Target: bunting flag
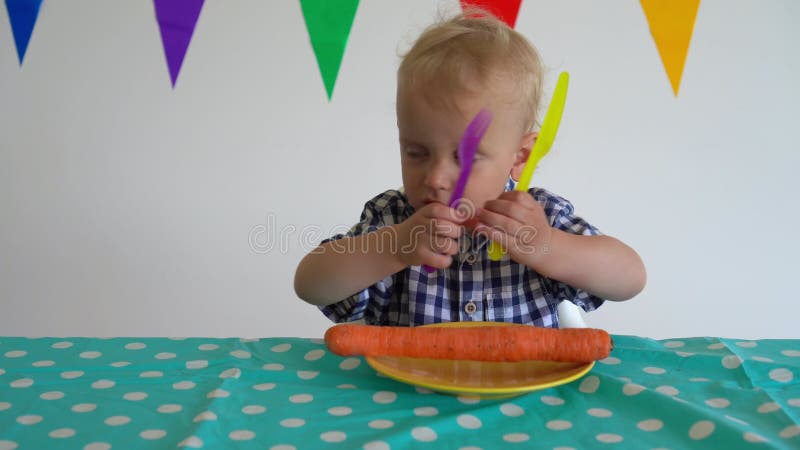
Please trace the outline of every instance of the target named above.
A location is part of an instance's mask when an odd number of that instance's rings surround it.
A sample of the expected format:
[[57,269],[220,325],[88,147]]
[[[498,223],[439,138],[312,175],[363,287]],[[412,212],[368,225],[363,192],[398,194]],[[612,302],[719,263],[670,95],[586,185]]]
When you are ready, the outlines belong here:
[[42,0],[6,0],[6,6],[17,50],[20,66],[22,65],[31,36],[37,20]]
[[327,92],[328,100],[331,100],[338,73],[347,43],[352,24],[359,4],[359,0],[300,0],[301,7],[312,46],[315,53],[320,72]]
[[159,25],[165,54],[173,88],[175,84],[196,25],[204,0],[154,0],[156,17]]
[[687,54],[699,5],[700,0],[640,0],[643,9],[649,25],[651,33],[659,52],[663,64],[671,83],[674,94],[677,97]]
[[506,23],[512,28],[514,28],[515,24],[521,4],[521,0],[460,0],[462,10],[471,7],[478,7],[491,13]]

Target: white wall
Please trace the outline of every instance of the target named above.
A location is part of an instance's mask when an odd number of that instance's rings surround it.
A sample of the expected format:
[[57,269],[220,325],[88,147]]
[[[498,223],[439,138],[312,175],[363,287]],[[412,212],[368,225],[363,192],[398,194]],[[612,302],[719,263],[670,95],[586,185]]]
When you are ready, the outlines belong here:
[[[394,75],[399,53],[441,7],[457,5],[420,0],[399,2],[361,1],[332,100],[328,102],[297,1],[206,1],[175,90],[171,88],[151,1],[72,0],[44,2],[23,66],[19,67],[5,8],[0,1],[0,335],[87,335],[320,336],[329,324],[315,309],[296,299],[292,287],[294,268],[307,249],[300,243],[302,227],[316,226],[314,241],[356,221],[364,201],[380,191],[401,185],[394,119]],[[750,338],[797,337],[800,308],[796,289],[798,205],[794,183],[800,152],[795,133],[800,115],[800,30],[800,3],[793,0],[702,0],[678,98],[674,98],[638,0],[606,2],[524,0],[516,27],[537,45],[550,69],[548,93],[560,69],[572,74],[567,107],[554,149],[541,165],[533,182],[568,197],[583,215],[607,233],[622,238],[640,252],[650,273],[647,289],[631,302],[607,305],[587,317],[590,324],[615,332],[659,338],[704,335]],[[272,230],[298,229],[284,235],[289,248],[265,252],[250,247],[249,239],[273,218]]]

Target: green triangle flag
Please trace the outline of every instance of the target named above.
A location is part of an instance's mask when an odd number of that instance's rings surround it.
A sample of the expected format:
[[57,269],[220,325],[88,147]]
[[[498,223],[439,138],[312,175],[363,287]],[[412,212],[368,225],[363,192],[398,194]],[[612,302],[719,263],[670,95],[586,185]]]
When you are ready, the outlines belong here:
[[360,0],[300,0],[302,10],[311,41],[327,93],[330,102],[352,24]]

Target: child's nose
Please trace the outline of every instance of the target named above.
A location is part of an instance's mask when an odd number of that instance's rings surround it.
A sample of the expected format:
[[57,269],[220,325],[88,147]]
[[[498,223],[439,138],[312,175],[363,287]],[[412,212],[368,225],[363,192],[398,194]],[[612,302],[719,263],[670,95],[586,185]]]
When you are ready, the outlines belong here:
[[443,159],[433,160],[429,170],[425,182],[428,187],[435,190],[449,190],[452,186],[454,182],[453,178],[457,173],[457,169],[452,162]]

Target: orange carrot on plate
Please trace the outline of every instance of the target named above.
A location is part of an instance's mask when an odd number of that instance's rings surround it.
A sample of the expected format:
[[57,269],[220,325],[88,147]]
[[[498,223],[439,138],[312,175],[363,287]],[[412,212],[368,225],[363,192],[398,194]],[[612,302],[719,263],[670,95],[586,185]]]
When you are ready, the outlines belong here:
[[556,329],[517,324],[505,324],[501,326],[461,327],[411,327],[340,324],[329,328],[325,334],[325,342],[330,351],[341,356],[387,356],[438,359],[513,362],[532,360],[567,362],[589,362],[607,357],[614,345],[609,334],[601,329],[583,328]]

